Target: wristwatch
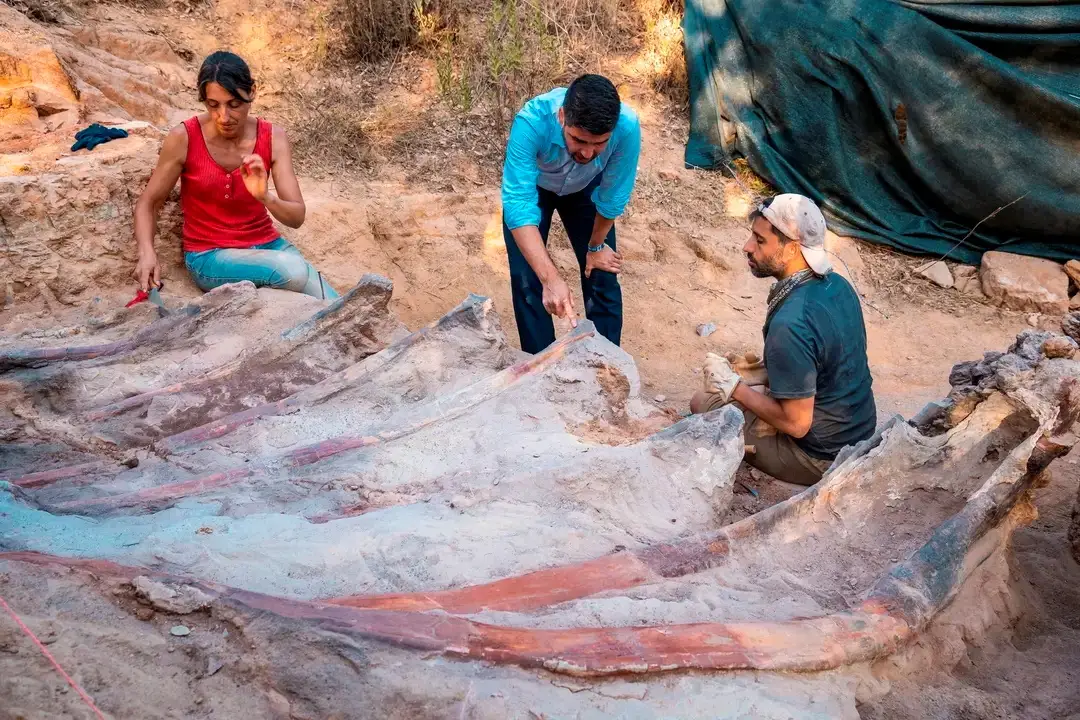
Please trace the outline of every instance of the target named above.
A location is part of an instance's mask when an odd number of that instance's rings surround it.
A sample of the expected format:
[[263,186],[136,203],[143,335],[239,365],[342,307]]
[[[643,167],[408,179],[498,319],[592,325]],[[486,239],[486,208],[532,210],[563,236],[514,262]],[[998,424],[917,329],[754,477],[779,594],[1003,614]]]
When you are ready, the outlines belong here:
[[604,249],[609,247],[606,242],[605,242],[596,247],[590,245],[587,247],[588,252],[599,252],[604,250]]

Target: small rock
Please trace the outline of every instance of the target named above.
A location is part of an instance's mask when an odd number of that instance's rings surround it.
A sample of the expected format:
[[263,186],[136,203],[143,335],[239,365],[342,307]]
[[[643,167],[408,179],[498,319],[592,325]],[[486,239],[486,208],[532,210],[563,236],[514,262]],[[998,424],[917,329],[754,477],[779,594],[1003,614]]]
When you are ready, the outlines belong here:
[[935,284],[944,288],[951,288],[954,284],[954,279],[947,265],[941,261],[935,261],[918,268],[915,272],[919,275],[928,279]]
[[657,395],[655,398],[655,402],[660,403],[664,403],[667,399],[665,395]]
[[676,171],[668,170],[660,170],[658,173],[659,178],[665,181],[679,181],[680,177]]
[[966,283],[961,291],[963,295],[971,297],[974,299],[981,299],[986,297],[982,287],[981,282],[978,276],[967,278]]
[[148,602],[152,607],[167,612],[179,614],[188,614],[209,607],[213,598],[198,589],[187,585],[181,585],[171,586],[151,579],[145,576],[137,576],[132,583],[135,589],[136,595]]
[[1048,260],[996,251],[984,253],[980,270],[980,279],[983,292],[999,305],[1017,310],[1037,311],[1057,315],[1066,312],[1069,304],[1068,291],[1068,276],[1058,263]]
[[495,478],[492,483],[494,485],[492,486],[497,486],[500,484],[500,480],[499,478]]
[[1071,338],[1080,342],[1080,311],[1075,311],[1068,314],[1063,318],[1061,323],[1062,331]]
[[359,485],[357,484],[349,484],[347,488],[351,491],[358,491],[359,489]]
[[214,656],[209,656],[208,661],[207,668],[205,676],[208,677],[215,674],[223,667],[224,663],[218,658]]
[[1074,259],[1065,263],[1063,269],[1076,287],[1080,290],[1080,260]]
[[289,720],[291,713],[291,705],[287,699],[281,694],[274,690],[270,690],[266,693],[271,712],[273,717],[282,720]]
[[1071,298],[1069,306],[1070,311],[1076,310],[1080,310],[1080,292],[1079,292]]
[[968,278],[975,277],[978,272],[978,267],[967,265],[957,265],[952,270],[952,274],[954,279],[958,280],[962,278]]
[[155,612],[152,608],[146,607],[138,607],[135,612],[136,617],[141,621],[151,621],[155,616]]
[[1068,337],[1058,336],[1053,336],[1044,341],[1042,348],[1042,353],[1048,358],[1071,358],[1078,348],[1077,342]]
[[715,323],[710,322],[708,323],[703,323],[698,325],[696,329],[697,334],[702,337],[707,337],[716,332],[717,328]]
[[1039,323],[1039,314],[1029,314],[1026,320],[1029,325],[1033,327],[1038,327]]
[[187,626],[183,625],[175,625],[170,630],[170,634],[174,636],[181,637],[189,635],[191,631]]

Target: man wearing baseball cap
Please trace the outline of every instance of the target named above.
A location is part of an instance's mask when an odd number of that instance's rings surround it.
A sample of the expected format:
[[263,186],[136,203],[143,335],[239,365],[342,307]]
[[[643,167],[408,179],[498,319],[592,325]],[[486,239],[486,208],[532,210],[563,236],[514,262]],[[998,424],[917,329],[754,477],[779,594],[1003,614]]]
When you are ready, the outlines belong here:
[[[733,366],[728,359],[709,353],[704,369],[705,391],[696,393],[690,404],[692,412],[706,412],[733,401],[742,406],[745,419],[746,462],[780,480],[803,485],[816,484],[842,447],[870,438],[876,427],[876,412],[867,357],[865,327],[858,296],[847,280],[833,271],[824,247],[826,227],[823,215],[812,199],[796,194],[782,194],[764,202],[752,216],[752,234],[743,249],[752,275],[777,279],[770,291],[764,329],[764,367]],[[766,391],[757,391],[742,376],[766,378]]]

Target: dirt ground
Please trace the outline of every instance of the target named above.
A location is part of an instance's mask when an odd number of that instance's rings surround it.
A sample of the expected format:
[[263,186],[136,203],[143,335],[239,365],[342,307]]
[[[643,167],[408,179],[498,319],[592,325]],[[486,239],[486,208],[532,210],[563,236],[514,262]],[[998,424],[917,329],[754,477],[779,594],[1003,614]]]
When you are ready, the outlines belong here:
[[[1006,720],[1074,720],[1080,717],[1080,568],[1068,552],[1066,534],[1080,473],[1080,453],[1075,451],[1052,466],[1053,480],[1033,496],[1040,515],[1030,526],[1019,529],[1013,537],[1008,591],[1012,622],[981,637],[963,637],[962,652],[950,658],[956,665],[914,671],[902,680],[892,682],[891,692],[882,699],[859,707],[863,720],[890,720],[900,718],[923,718],[927,720],[971,720],[987,718]],[[927,645],[947,644],[948,621],[938,624]]]
[[[343,172],[301,162],[301,184],[308,206],[308,222],[289,236],[341,291],[370,271],[394,280],[394,311],[411,330],[435,320],[471,292],[493,297],[514,343],[507,263],[500,227],[497,174],[503,139],[496,134],[472,136],[455,128],[470,121],[440,106],[433,64],[405,57],[395,77],[369,99],[383,119],[372,160],[364,170]],[[632,56],[612,59],[606,67],[642,118],[643,148],[637,188],[629,210],[617,225],[626,270],[621,277],[625,305],[624,348],[636,359],[646,397],[680,413],[701,381],[698,369],[707,351],[759,350],[768,282],[751,277],[741,253],[753,194],[731,178],[683,168],[682,151],[688,129],[685,113],[634,80]],[[1076,452],[1053,465],[1053,481],[1034,495],[1040,518],[1015,534],[1010,562],[1010,622],[997,624],[983,637],[965,637],[962,656],[926,671],[881,671],[892,691],[858,708],[866,719],[1080,718],[1080,569],[1068,553],[1065,533],[1080,474],[1080,456]],[[66,666],[80,665],[85,688],[93,695],[118,687],[132,688],[116,706],[116,717],[139,717],[140,703],[151,696],[179,717],[288,717],[288,701],[260,685],[262,673],[218,619],[201,618],[216,640],[198,647],[169,636],[159,620],[136,621],[121,605],[81,591],[79,582],[51,572],[19,577],[0,573],[0,591]],[[1033,323],[1053,330],[1058,320],[1004,311],[911,275],[920,261],[860,242],[839,239],[835,247],[863,297],[875,394],[881,420],[896,412],[908,416],[947,393],[950,366],[1008,346],[1017,333]],[[92,11],[135,28],[146,22],[198,58],[231,32],[239,51],[267,55],[260,65],[273,76],[259,111],[285,123],[294,139],[311,130],[280,85],[282,59],[237,3],[223,3],[212,21],[165,11],[145,16],[118,5]],[[4,614],[0,616],[0,696],[19,696],[22,710],[12,716],[0,703],[0,717],[83,717],[86,709]],[[730,520],[754,513],[796,492],[744,468],[738,474]],[[57,324],[44,298],[0,310],[4,332]],[[93,291],[62,312],[69,316],[102,303],[120,305],[135,291],[132,284]],[[567,241],[559,230],[550,240],[555,261],[568,279],[578,272]],[[181,267],[164,269],[173,298],[197,294]],[[233,657],[234,672],[217,674],[215,663]],[[712,322],[718,331],[700,338],[695,327]]]

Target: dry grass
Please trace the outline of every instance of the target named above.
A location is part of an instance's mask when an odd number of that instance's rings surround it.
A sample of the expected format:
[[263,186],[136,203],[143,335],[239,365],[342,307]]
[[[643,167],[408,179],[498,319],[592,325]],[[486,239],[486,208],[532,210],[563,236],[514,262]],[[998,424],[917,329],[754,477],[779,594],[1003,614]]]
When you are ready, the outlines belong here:
[[632,72],[651,87],[653,91],[663,96],[680,108],[688,107],[689,99],[682,27],[683,3],[679,0],[635,0],[635,5],[642,27],[642,48],[632,65]]
[[[586,72],[601,72],[621,82],[647,88],[682,109],[688,100],[681,28],[682,0],[483,0],[468,5],[464,0],[318,0],[305,4],[304,19],[312,26],[302,64],[323,80],[299,87],[287,80],[276,84],[285,89],[280,118],[299,132],[293,133],[297,159],[304,171],[319,174],[365,169],[384,156],[404,161],[411,168],[462,151],[479,165],[483,174],[497,170],[510,120],[525,100]],[[400,104],[387,100],[372,77],[400,85],[404,68],[411,70],[424,64],[441,108],[425,101],[408,107],[409,122],[387,122],[379,108],[402,115]]]
[[22,13],[31,19],[40,22],[51,24],[57,24],[65,21],[70,12],[69,6],[62,0],[0,0],[4,4]]
[[372,93],[362,82],[338,80],[310,81],[306,84],[282,83],[286,88],[276,114],[289,127],[295,129],[290,135],[298,168],[302,173],[319,176],[365,170],[371,167],[375,159],[367,129],[367,124],[372,103]]
[[329,12],[330,24],[335,28],[340,40],[339,57],[348,62],[372,62],[386,59],[408,48],[430,43],[443,31],[455,25],[460,11],[467,6],[463,0],[334,0]]

